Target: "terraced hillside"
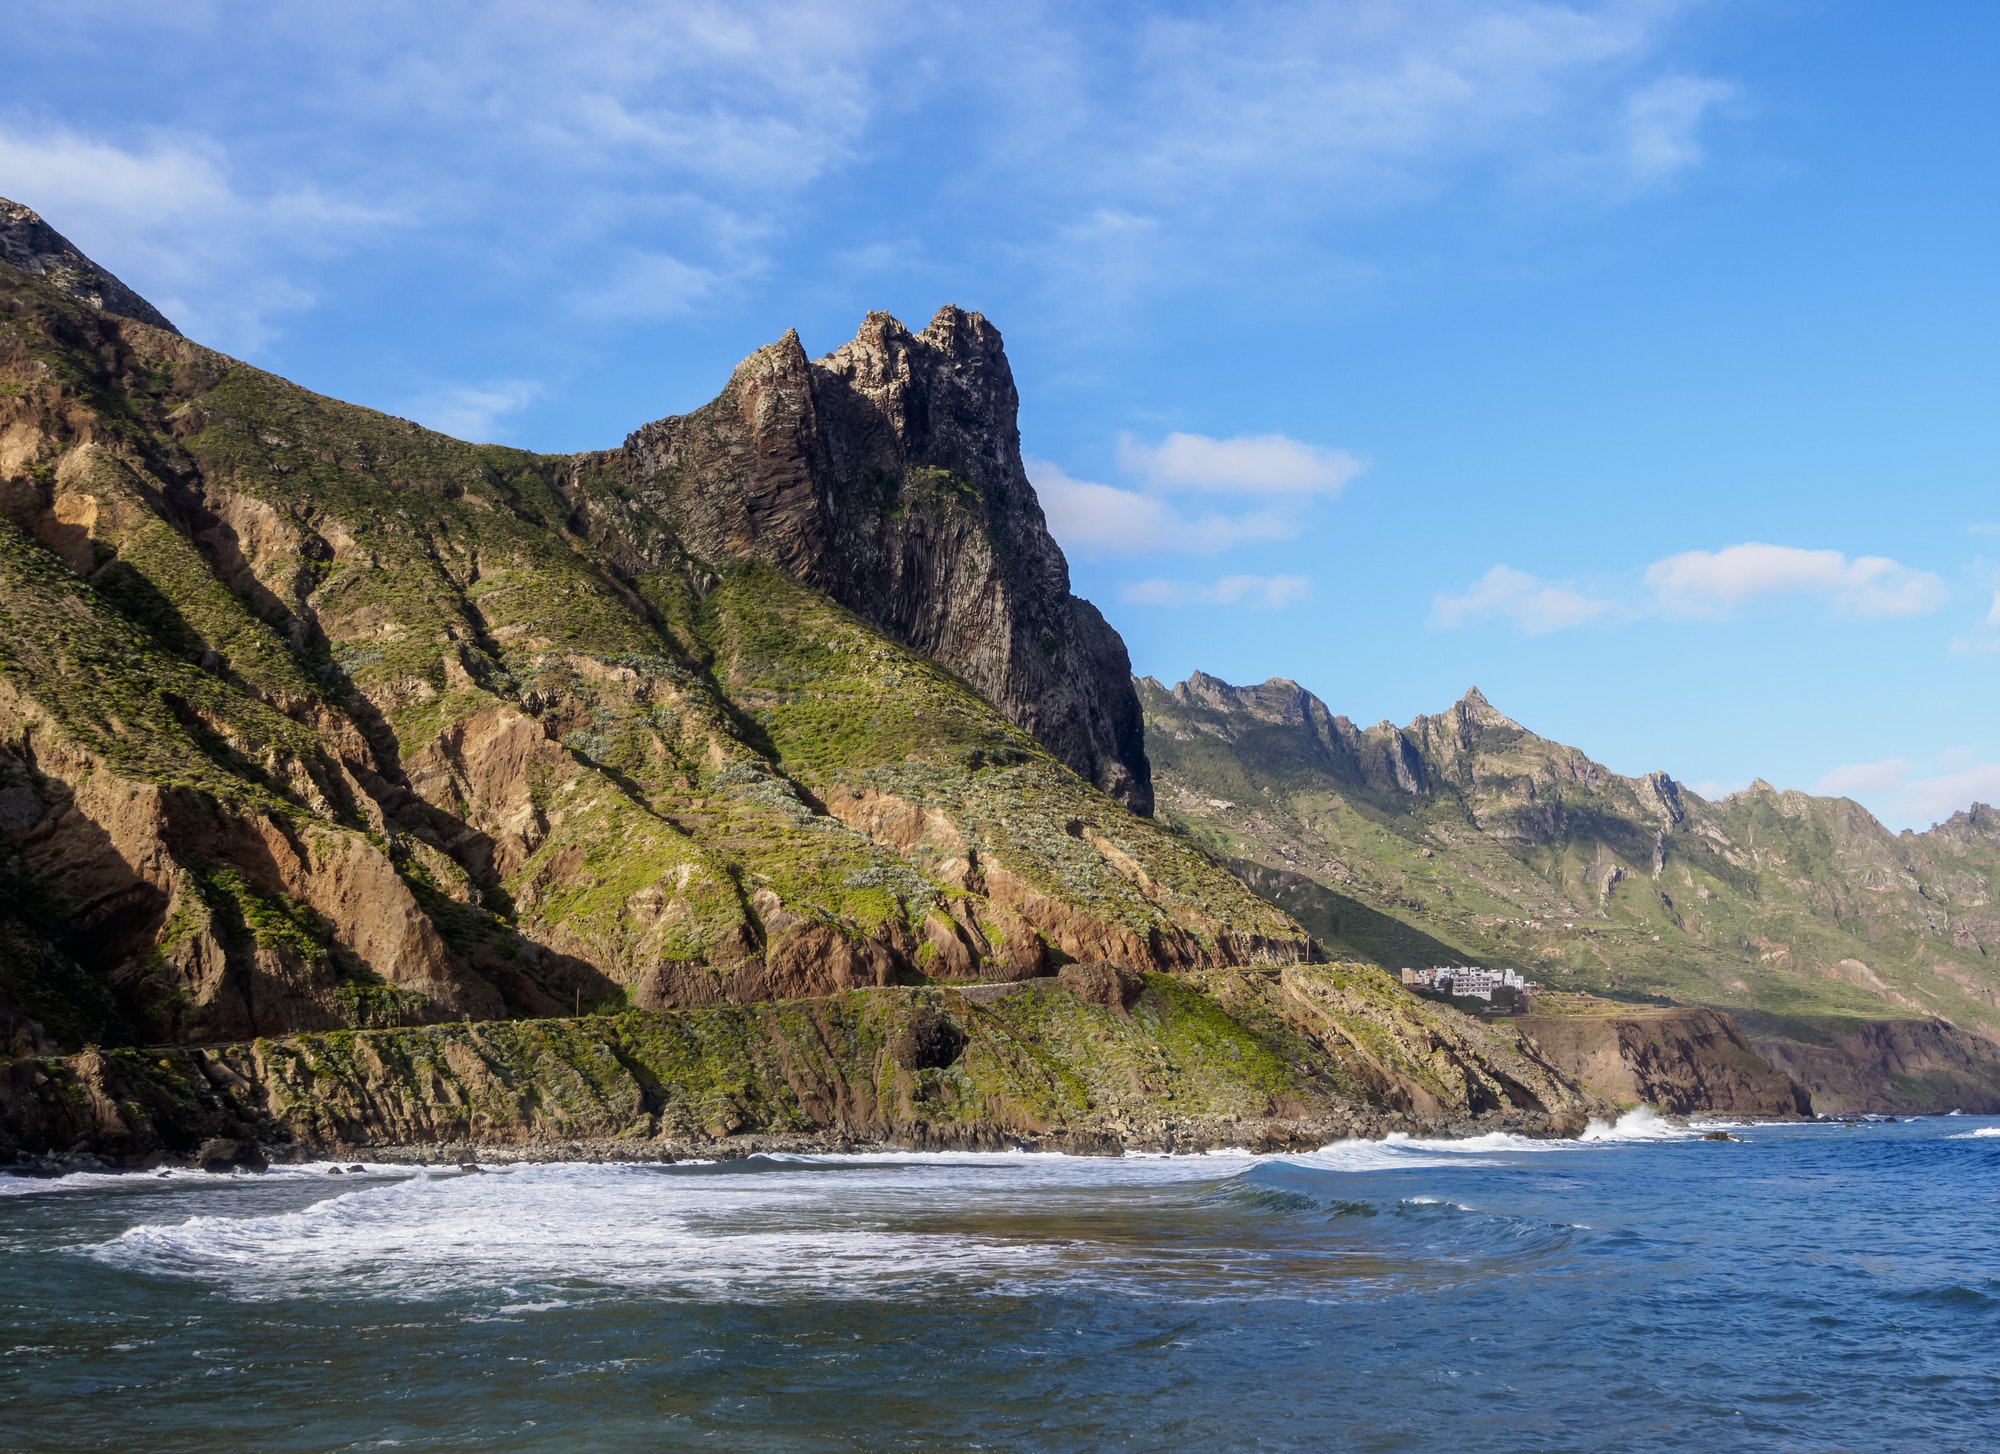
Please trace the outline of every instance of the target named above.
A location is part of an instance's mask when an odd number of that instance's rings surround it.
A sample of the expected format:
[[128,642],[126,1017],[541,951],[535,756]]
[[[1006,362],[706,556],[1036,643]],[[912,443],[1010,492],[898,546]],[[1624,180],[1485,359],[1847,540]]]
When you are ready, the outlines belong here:
[[1764,784],[1710,803],[1662,773],[1622,778],[1572,748],[1543,739],[1498,712],[1475,690],[1443,714],[1359,729],[1289,680],[1239,688],[1200,673],[1175,687],[1139,682],[1160,809],[1323,939],[1392,964],[1479,962],[1517,968],[1539,983],[1602,993],[1730,1009],[1764,1057],[1801,1078],[1821,1108],[2000,1108],[2000,816],[1980,806],[1924,833],[1891,833],[1854,802],[1775,790]]

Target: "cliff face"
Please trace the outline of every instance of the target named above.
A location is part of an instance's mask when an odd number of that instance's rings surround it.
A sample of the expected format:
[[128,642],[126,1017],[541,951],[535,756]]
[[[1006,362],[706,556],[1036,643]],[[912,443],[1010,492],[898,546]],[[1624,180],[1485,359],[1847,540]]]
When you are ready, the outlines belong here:
[[635,432],[621,450],[579,461],[579,487],[608,535],[644,536],[627,524],[634,506],[672,523],[683,548],[709,562],[758,559],[825,594],[962,677],[1081,776],[1143,816],[1151,812],[1153,789],[1125,647],[1094,607],[1070,594],[1067,568],[1022,466],[1016,418],[1018,399],[999,333],[982,316],[947,307],[916,335],[885,313],[870,313],[855,339],[822,360],[809,361],[793,332],[744,361],[716,401],[690,415],[664,419]]
[[[1627,778],[1508,719],[1474,689],[1444,713],[1360,729],[1289,680],[1239,688],[1200,674],[1173,688],[1139,683],[1163,816],[1184,826],[1324,940],[1398,964],[1476,962],[1512,967],[1555,987],[1656,997],[1741,1012],[1749,1041],[1834,1107],[1893,1109],[1913,1104],[1874,1040],[1900,1043],[1937,1017],[1960,1054],[1999,1065],[2000,826],[1983,806],[1921,834],[1892,834],[1855,803],[1754,786],[1711,803],[1661,772]],[[1970,1097],[1978,1086],[1935,1067]]]
[[1761,1057],[1811,1088],[1815,1109],[1822,1114],[1873,1112],[1932,1114],[1960,1110],[1975,1114],[2000,1114],[2000,1061],[1991,1042],[1940,1020],[1896,1019],[1879,1021],[1832,1019],[1817,1022],[1792,1020],[1764,1026],[1756,1041]]
[[[751,366],[709,411],[655,430],[675,465],[639,466],[640,449],[580,459],[467,444],[316,395],[77,295],[53,273],[0,264],[0,1030],[10,1041],[116,1045],[559,1013],[593,1005],[686,1006],[829,994],[904,981],[1020,980],[1087,958],[1139,971],[1288,962],[1309,954],[1304,933],[1187,843],[1108,798],[967,682],[975,674],[1072,755],[1116,739],[1116,703],[1090,693],[1104,663],[1131,704],[1121,648],[1074,599],[1018,468],[1010,382],[992,330],[963,314],[913,340],[882,320],[880,343],[766,389]],[[781,508],[787,458],[809,469],[812,507]],[[1105,757],[1094,775],[1140,797],[1144,773]],[[845,421],[786,433],[792,404]],[[896,633],[831,597],[836,587]]]
[[1677,1114],[1700,1112],[1769,1118],[1810,1116],[1816,1110],[1809,1093],[1781,1068],[1774,1068],[1749,1045],[1729,1016],[1713,1010],[1694,1009],[1556,1016],[1525,1016],[1515,1022],[1519,1032],[1536,1046],[1550,1063],[1594,1092],[1625,1106],[1644,1102]]

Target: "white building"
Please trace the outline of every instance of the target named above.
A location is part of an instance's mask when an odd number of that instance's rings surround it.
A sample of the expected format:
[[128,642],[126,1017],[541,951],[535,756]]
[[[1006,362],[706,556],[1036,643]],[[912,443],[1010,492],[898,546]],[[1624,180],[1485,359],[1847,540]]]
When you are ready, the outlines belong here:
[[1524,992],[1528,986],[1524,977],[1514,970],[1497,970],[1474,966],[1437,966],[1424,969],[1403,968],[1401,972],[1402,983],[1406,986],[1427,989],[1460,997],[1475,997],[1491,1001],[1495,990],[1505,987]]

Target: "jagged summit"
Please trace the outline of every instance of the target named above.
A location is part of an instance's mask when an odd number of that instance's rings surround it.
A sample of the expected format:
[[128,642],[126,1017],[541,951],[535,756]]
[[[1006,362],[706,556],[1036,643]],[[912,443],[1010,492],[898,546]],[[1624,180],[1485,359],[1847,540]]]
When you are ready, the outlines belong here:
[[[715,401],[692,413],[662,419],[633,432],[620,449],[578,457],[578,480],[609,477],[621,498],[672,523],[679,543],[701,559],[757,559],[820,591],[963,677],[1075,771],[1143,816],[1153,805],[1142,723],[1124,644],[1095,607],[1071,594],[1067,566],[1022,465],[1017,423],[1018,397],[999,331],[980,314],[947,305],[918,333],[887,312],[870,312],[851,341],[818,360],[809,360],[794,330],[745,358]],[[593,523],[609,549],[630,549],[631,531],[609,517]]]
[[91,260],[27,206],[0,197],[0,260],[28,274],[41,276],[67,294],[105,312],[135,320],[176,334],[180,332],[162,313],[108,271]]

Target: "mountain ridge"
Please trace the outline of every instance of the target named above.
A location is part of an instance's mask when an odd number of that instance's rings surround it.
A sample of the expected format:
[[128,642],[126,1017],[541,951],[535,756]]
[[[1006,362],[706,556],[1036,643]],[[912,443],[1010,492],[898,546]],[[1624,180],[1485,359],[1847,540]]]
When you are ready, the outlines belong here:
[[[1475,687],[1443,713],[1360,729],[1289,678],[1241,688],[1199,672],[1175,687],[1140,678],[1161,809],[1329,943],[1383,955],[1432,953],[1446,962],[1493,961],[1564,987],[1713,1006],[1736,1014],[1761,1051],[1795,1071],[1833,1109],[1857,1095],[1856,1055],[1873,1064],[1867,1093],[1902,1108],[2000,1105],[2000,976],[1988,967],[2000,941],[2000,818],[1980,804],[1923,833],[1892,833],[1856,802],[1778,790],[1762,782],[1712,803],[1661,771],[1628,778],[1505,717]],[[1939,1084],[1904,1094],[1892,1084],[1912,1064],[1929,1059]],[[1901,1029],[1863,1033],[1864,1023],[1895,1021]]]

